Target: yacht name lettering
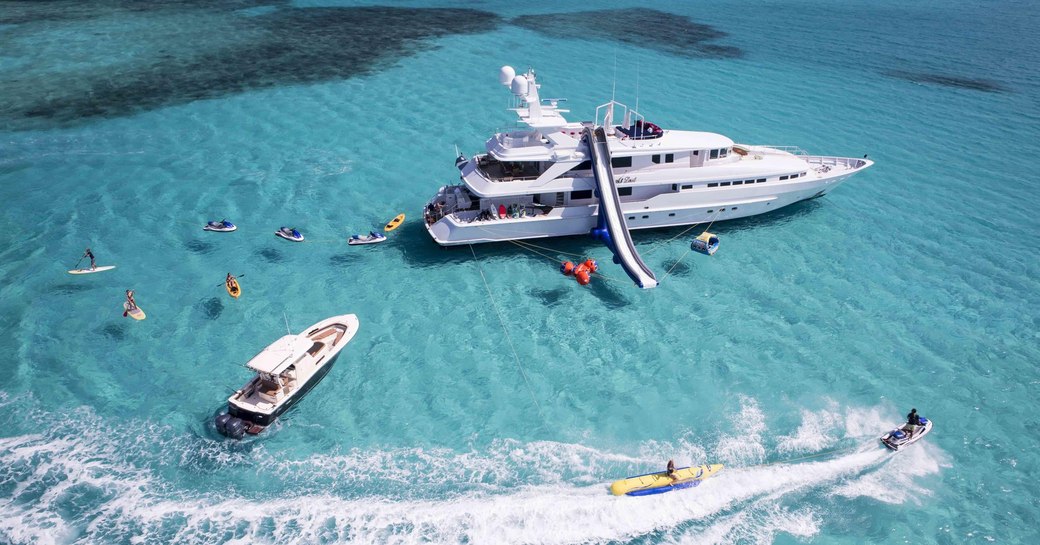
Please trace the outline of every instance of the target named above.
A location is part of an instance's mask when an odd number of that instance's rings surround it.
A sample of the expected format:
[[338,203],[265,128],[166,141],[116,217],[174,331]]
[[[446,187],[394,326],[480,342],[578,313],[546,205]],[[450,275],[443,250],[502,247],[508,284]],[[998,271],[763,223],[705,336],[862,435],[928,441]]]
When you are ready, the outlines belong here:
[[625,183],[633,183],[636,181],[636,177],[632,176],[621,176],[616,179],[616,183],[622,184]]

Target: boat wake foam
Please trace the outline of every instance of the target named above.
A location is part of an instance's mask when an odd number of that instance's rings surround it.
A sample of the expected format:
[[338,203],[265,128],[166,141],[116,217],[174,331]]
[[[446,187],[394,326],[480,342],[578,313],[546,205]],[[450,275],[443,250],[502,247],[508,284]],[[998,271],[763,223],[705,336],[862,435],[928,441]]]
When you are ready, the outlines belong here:
[[[733,438],[722,436],[716,445],[695,445],[685,436],[673,444],[658,442],[639,444],[633,454],[611,452],[565,442],[503,440],[465,452],[443,449],[355,450],[286,461],[260,444],[249,448],[228,448],[230,444],[139,422],[117,426],[85,409],[76,410],[83,427],[47,427],[45,431],[0,439],[0,506],[6,514],[0,522],[0,541],[19,543],[118,542],[133,534],[145,542],[216,543],[441,542],[584,543],[633,540],[648,536],[684,543],[768,542],[781,533],[806,538],[815,535],[823,523],[842,515],[830,506],[851,496],[900,503],[928,493],[914,481],[943,467],[942,453],[926,442],[895,457],[876,443],[877,429],[884,429],[877,409],[846,409],[846,419],[854,427],[877,418],[868,435],[851,438],[836,432],[827,444],[801,427],[826,418],[806,410],[801,426],[790,435],[771,435],[754,400],[745,400],[741,414],[758,438],[749,449],[738,449]],[[716,455],[730,458],[726,469],[694,490],[644,498],[613,497],[605,490],[612,477],[656,466],[676,451],[684,451],[696,463]],[[825,454],[807,461],[763,463],[769,441],[800,444],[797,454]],[[9,407],[0,407],[4,420],[56,422],[66,416],[37,410],[13,416]],[[817,450],[851,442],[837,453]],[[891,479],[900,479],[900,493],[892,493]],[[917,470],[906,472],[908,460]]]

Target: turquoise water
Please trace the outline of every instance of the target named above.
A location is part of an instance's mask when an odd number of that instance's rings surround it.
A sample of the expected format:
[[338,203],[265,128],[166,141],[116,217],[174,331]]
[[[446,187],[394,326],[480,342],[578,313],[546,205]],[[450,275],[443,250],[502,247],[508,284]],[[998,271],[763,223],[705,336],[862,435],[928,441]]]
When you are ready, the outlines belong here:
[[[493,2],[410,9],[244,2],[218,7],[205,3],[0,3],[0,194],[5,241],[0,251],[0,370],[0,543],[1037,543],[1040,357],[1040,226],[1035,167],[1040,145],[1039,10],[1029,2],[973,3],[957,0],[941,4],[788,2],[689,4],[654,13],[617,1],[605,12],[546,17],[551,11]],[[681,229],[635,233],[634,241],[663,282],[657,290],[638,291],[615,265],[586,289],[559,275],[556,261],[507,244],[443,250],[429,240],[417,216],[436,188],[455,179],[454,145],[472,154],[494,130],[514,122],[496,72],[502,64],[538,69],[544,97],[567,97],[571,120],[588,119],[613,91],[661,126],[721,132],[741,142],[800,146],[815,154],[869,156],[878,163],[827,196],[768,215],[714,225],[723,247],[712,259],[690,253]],[[242,363],[281,334],[338,313],[357,313],[362,328],[322,384],[265,435],[238,444],[216,437],[210,418],[249,376]],[[616,478],[661,468],[669,457],[681,464],[725,463],[726,470],[694,490],[643,498],[612,498],[605,487]],[[936,423],[932,435],[894,456],[876,443],[913,405]],[[347,236],[376,228],[401,211],[410,217],[386,244],[348,248]],[[555,259],[577,254],[609,262],[609,252],[588,238],[546,241]],[[65,274],[88,244],[112,272],[78,278]],[[132,287],[149,319],[137,323],[121,317],[122,292]],[[241,226],[234,234],[203,233],[203,222],[226,217]],[[272,235],[280,225],[297,225],[309,242],[294,245]],[[221,284],[227,271],[242,275],[243,298],[229,299]]]

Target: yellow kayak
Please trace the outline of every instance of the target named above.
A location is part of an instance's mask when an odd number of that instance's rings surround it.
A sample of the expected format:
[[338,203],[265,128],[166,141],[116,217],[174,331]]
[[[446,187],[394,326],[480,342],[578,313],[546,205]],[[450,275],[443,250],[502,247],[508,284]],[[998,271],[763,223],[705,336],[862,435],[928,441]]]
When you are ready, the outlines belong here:
[[671,479],[665,471],[629,477],[612,483],[611,488],[612,495],[620,495],[639,496],[663,493],[679,489],[696,487],[704,480],[714,475],[723,469],[723,464],[711,464],[692,467],[680,468],[675,471],[676,480]]
[[241,294],[241,288],[239,283],[237,279],[233,279],[229,282],[226,282],[226,288],[229,294],[234,298],[238,298]]
[[384,232],[389,232],[394,230],[400,226],[403,222],[405,218],[405,214],[400,214],[388,222],[384,228]]

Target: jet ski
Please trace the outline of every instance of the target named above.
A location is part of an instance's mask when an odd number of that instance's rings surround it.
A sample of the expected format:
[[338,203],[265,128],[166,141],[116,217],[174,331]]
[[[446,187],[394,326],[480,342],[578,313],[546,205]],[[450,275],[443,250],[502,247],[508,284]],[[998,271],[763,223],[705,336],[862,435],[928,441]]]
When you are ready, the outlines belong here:
[[225,219],[218,222],[216,221],[210,221],[202,228],[207,231],[222,232],[234,232],[238,227]]
[[903,448],[918,441],[930,432],[932,428],[932,422],[924,417],[920,417],[921,424],[911,437],[906,424],[887,433],[880,438],[881,442],[891,450],[898,451]]
[[287,240],[296,242],[300,242],[304,241],[304,237],[296,228],[284,227],[284,226],[274,233],[276,235]]
[[386,236],[379,233],[371,232],[367,235],[354,234],[348,241],[348,245],[360,245],[380,243],[388,239]]

